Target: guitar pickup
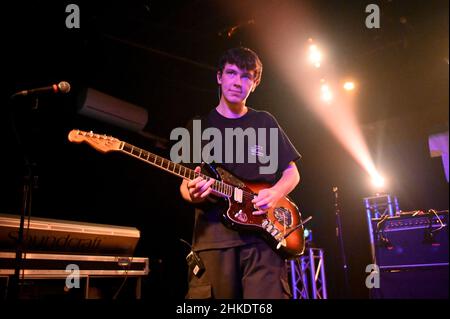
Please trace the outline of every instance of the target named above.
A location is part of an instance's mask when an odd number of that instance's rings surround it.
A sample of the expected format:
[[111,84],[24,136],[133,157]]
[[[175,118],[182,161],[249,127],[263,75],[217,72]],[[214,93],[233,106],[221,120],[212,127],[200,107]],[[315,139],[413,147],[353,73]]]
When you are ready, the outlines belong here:
[[240,189],[236,187],[234,187],[234,200],[239,203],[242,203],[243,197],[243,193],[242,189]]

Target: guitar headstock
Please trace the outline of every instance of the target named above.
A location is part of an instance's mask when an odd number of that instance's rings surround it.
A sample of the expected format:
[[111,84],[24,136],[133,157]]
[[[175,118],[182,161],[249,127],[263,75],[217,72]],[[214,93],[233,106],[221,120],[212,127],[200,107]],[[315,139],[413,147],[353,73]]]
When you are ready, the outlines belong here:
[[120,150],[121,141],[117,139],[110,136],[97,134],[92,132],[93,131],[87,132],[79,130],[70,130],[68,137],[69,141],[75,143],[80,143],[85,142],[97,150],[104,153],[112,151],[116,151]]

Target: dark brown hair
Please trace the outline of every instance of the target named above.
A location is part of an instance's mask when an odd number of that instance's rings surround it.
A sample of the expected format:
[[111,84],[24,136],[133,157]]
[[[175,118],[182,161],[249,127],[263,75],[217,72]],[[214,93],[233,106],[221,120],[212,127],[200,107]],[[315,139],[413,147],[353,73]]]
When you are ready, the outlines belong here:
[[242,69],[249,71],[254,71],[255,77],[255,81],[258,85],[261,79],[263,66],[257,54],[253,51],[247,48],[243,47],[239,47],[237,48],[233,48],[226,51],[224,53],[219,60],[218,67],[218,72],[222,73],[226,63],[233,64]]

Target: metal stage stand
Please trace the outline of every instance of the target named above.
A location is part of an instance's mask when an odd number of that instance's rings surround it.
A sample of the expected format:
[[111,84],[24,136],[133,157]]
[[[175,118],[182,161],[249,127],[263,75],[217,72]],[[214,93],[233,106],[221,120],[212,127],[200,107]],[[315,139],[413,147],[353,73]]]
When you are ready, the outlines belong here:
[[323,250],[319,248],[307,248],[302,256],[298,258],[289,261],[288,266],[291,277],[291,287],[293,295],[292,299],[327,299],[326,281],[325,277],[324,258]]

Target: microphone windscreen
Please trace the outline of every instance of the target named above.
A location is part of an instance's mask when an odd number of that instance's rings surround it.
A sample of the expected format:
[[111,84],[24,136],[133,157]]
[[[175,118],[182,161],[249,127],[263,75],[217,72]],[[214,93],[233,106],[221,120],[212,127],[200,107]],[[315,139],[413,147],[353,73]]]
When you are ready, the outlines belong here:
[[64,81],[63,81],[58,84],[58,86],[59,92],[64,93],[68,93],[70,90],[70,84],[68,82]]

